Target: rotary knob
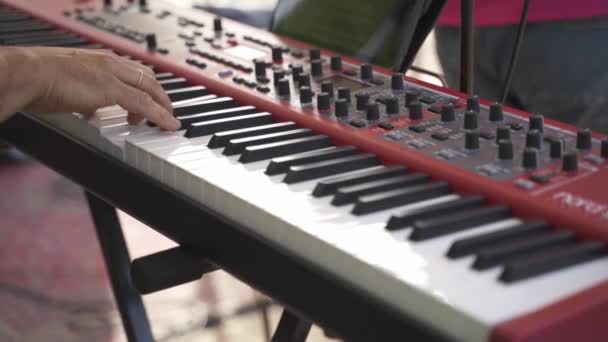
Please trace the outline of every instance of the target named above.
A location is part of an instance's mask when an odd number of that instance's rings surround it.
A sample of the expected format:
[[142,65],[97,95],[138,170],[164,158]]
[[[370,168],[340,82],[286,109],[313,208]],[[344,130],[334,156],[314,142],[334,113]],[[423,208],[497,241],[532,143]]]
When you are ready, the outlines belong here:
[[411,102],[418,101],[418,93],[413,91],[406,91],[405,96],[405,106],[408,107]]
[[500,140],[498,143],[498,158],[501,160],[512,160],[514,157],[514,147],[512,142],[508,140]]
[[540,131],[536,130],[532,130],[527,132],[526,137],[526,147],[532,148],[541,149],[542,139],[542,135]]
[[302,86],[299,88],[300,98],[300,103],[303,104],[310,104],[312,101],[312,92],[310,87],[306,86]]
[[373,75],[373,72],[371,64],[362,64],[360,67],[360,76],[362,80],[368,80],[372,79]]
[[358,110],[362,110],[366,109],[366,107],[369,101],[370,97],[370,95],[366,93],[359,93],[355,95],[356,101],[356,109]]
[[476,112],[472,111],[466,111],[464,117],[464,129],[469,130],[473,130],[478,128],[478,115]]
[[311,85],[311,83],[310,74],[306,73],[300,73],[298,79],[300,87],[301,86],[305,86],[310,87]]
[[372,102],[374,103],[368,103],[366,107],[366,119],[369,121],[375,121],[379,119],[380,117],[380,113],[379,106],[377,102]]
[[602,141],[601,146],[601,156],[606,159],[608,159],[608,139],[606,139]]
[[477,95],[473,95],[475,96],[468,97],[466,103],[466,110],[469,111],[473,111],[479,113],[480,109],[479,97]]
[[501,127],[497,127],[496,132],[496,141],[499,142],[502,140],[510,140],[511,138],[511,132],[509,128],[510,127],[502,126]]
[[497,102],[490,106],[489,115],[489,120],[493,122],[503,121],[503,105]]
[[322,63],[320,59],[316,59],[311,61],[311,73],[313,77],[319,77],[323,75]]
[[284,79],[285,75],[285,72],[282,70],[277,70],[273,71],[273,81],[275,85],[278,85],[279,80]]
[[330,68],[335,71],[337,70],[341,70],[342,68],[342,60],[341,56],[332,56],[330,59]]
[[529,130],[536,130],[542,132],[544,129],[544,119],[542,115],[534,115],[530,116],[529,121]]
[[576,141],[576,145],[577,149],[582,150],[588,150],[590,149],[592,144],[592,139],[591,132],[589,129],[586,129],[578,131]]
[[321,82],[321,91],[324,92],[328,93],[330,98],[333,98],[334,96],[334,87],[332,82],[328,80]]
[[157,48],[157,42],[156,35],[153,33],[149,33],[145,35],[146,45],[148,50],[151,51],[155,51]]
[[395,91],[402,90],[404,87],[403,74],[401,73],[395,73],[391,75],[391,89]]
[[317,109],[320,111],[324,111],[329,109],[330,107],[330,98],[329,94],[325,92],[322,92],[317,95]]
[[349,114],[349,109],[347,100],[342,98],[343,99],[337,99],[335,102],[335,116],[338,117],[347,117]]
[[408,107],[409,111],[409,118],[412,120],[417,120],[422,119],[423,115],[422,110],[422,104],[418,101],[414,101],[416,102],[411,102]]
[[385,103],[386,107],[386,113],[389,115],[395,115],[399,113],[399,102],[397,97],[393,96],[392,96],[388,98],[387,98]]
[[479,140],[479,133],[476,131],[470,131],[465,133],[465,148],[469,150],[475,150],[479,149],[480,145]]
[[213,22],[213,30],[217,32],[218,32],[223,30],[222,19],[219,17],[214,17]]
[[342,87],[338,87],[337,90],[339,99],[345,99],[347,103],[350,103],[351,101],[351,93],[350,88]]
[[283,58],[282,53],[283,55],[283,51],[281,47],[277,46],[273,47],[272,48],[272,58],[273,62],[278,63],[282,62]]
[[552,140],[550,143],[550,157],[554,159],[561,159],[562,157],[563,152],[564,148],[563,141],[561,140]]
[[310,49],[309,52],[309,57],[311,61],[313,60],[317,60],[321,58],[321,53],[320,49]]
[[441,109],[441,121],[444,122],[450,122],[455,120],[455,112],[453,104],[449,103],[444,105],[443,105]]
[[525,169],[536,169],[538,166],[538,150],[534,148],[525,148],[523,152],[522,161],[522,167]]
[[279,79],[277,83],[277,92],[278,96],[289,96],[290,94],[290,84],[289,79],[288,79],[282,78],[284,79]]
[[562,165],[562,170],[566,172],[575,172],[578,168],[578,155],[576,151],[572,151],[572,152],[567,153],[563,156]]

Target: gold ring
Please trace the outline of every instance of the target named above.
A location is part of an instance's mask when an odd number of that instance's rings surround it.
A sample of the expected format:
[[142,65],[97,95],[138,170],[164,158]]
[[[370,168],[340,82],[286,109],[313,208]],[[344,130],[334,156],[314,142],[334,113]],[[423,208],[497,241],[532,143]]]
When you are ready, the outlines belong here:
[[143,79],[144,74],[142,69],[138,69],[139,75],[136,83],[135,84],[136,89],[138,87],[139,87]]

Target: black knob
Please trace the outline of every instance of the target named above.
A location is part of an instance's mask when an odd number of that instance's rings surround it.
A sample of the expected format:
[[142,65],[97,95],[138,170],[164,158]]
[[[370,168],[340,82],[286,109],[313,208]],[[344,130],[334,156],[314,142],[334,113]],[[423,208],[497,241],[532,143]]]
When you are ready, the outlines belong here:
[[338,98],[341,99],[345,99],[347,103],[350,103],[351,101],[351,93],[350,88],[343,87],[339,87],[337,88],[338,94]]
[[306,86],[310,87],[311,85],[311,83],[310,74],[306,73],[300,73],[298,79],[299,85],[302,86]]
[[489,120],[493,122],[502,121],[503,119],[503,108],[502,104],[498,103],[495,103],[490,106],[489,115]]
[[341,56],[332,56],[330,59],[330,66],[331,70],[341,70],[342,68],[342,60]]
[[565,154],[564,154],[562,162],[562,167],[563,171],[569,172],[573,172],[577,170],[578,166],[578,155],[576,151],[572,151]]
[[213,30],[217,32],[220,31],[222,31],[223,27],[222,26],[222,19],[219,17],[215,17],[213,20]]
[[541,132],[544,130],[544,119],[542,115],[533,115],[529,117],[529,130],[537,130]]
[[472,96],[467,98],[466,106],[466,110],[469,111],[473,111],[479,113],[480,110],[479,97],[476,95]]
[[303,69],[302,65],[298,64],[292,64],[294,65],[290,65],[290,67],[292,71],[292,79],[294,83],[300,82],[299,81],[299,74],[303,72]]
[[551,140],[550,145],[550,157],[554,159],[561,159],[563,154],[564,146],[563,142],[560,138],[560,140]]
[[418,92],[412,91],[406,91],[405,96],[405,106],[408,107],[411,102],[418,101]]
[[273,71],[273,80],[275,85],[278,85],[279,80],[284,79],[285,75],[285,72],[282,70],[277,70]]
[[104,0],[104,7],[112,7],[113,1],[111,0]]
[[392,96],[388,98],[387,98],[385,103],[386,107],[386,113],[389,115],[394,115],[399,113],[399,104],[398,97]]
[[362,64],[360,67],[360,76],[362,80],[368,80],[372,79],[373,75],[373,72],[371,64]]
[[283,52],[282,48],[279,46],[274,46],[276,47],[272,47],[272,58],[273,62],[282,62],[283,56],[282,57]]
[[512,160],[514,157],[514,148],[513,143],[509,140],[500,140],[498,143],[498,158],[501,160]]
[[608,159],[608,139],[606,139],[601,142],[601,156],[604,158]]
[[345,99],[341,98],[336,100],[334,105],[335,107],[335,116],[338,117],[347,117],[349,114],[349,110],[348,103]]
[[402,90],[404,87],[403,74],[401,73],[395,73],[391,75],[391,89],[394,90]]
[[470,150],[474,150],[479,149],[480,145],[479,140],[479,133],[476,131],[470,131],[465,133],[465,148]]
[[522,161],[522,167],[525,169],[536,169],[538,166],[538,150],[533,148],[525,148],[523,152]]
[[497,127],[496,132],[496,141],[499,142],[501,141],[499,140],[510,140],[511,138],[511,133],[510,128],[505,126],[500,126],[502,127]]
[[312,92],[310,87],[306,86],[302,86],[299,88],[300,98],[300,103],[303,104],[308,104],[312,102]]
[[313,60],[317,60],[321,58],[321,53],[320,49],[310,49],[309,52],[309,56],[311,61]]
[[450,122],[455,120],[455,112],[453,104],[449,103],[448,104],[444,104],[441,109],[441,121],[444,122]]
[[325,92],[322,92],[317,95],[317,109],[320,111],[324,111],[329,109],[330,107],[330,98],[329,94]]
[[139,0],[139,6],[142,7],[147,7],[147,0]]
[[321,83],[321,91],[324,92],[328,93],[330,98],[333,98],[334,96],[334,87],[332,81],[326,80]]
[[356,101],[356,109],[359,110],[364,110],[366,107],[369,101],[370,95],[367,93],[359,93],[355,95]]
[[323,72],[321,59],[311,60],[311,73],[313,77],[317,77],[322,76]]
[[366,107],[366,119],[370,121],[374,121],[379,119],[380,117],[380,113],[379,106],[377,102],[372,102],[374,103],[368,103]]
[[472,111],[466,111],[464,117],[464,129],[470,130],[477,129],[478,127],[478,115],[476,112]]
[[576,141],[576,145],[577,149],[582,150],[587,150],[591,148],[592,142],[591,132],[590,129],[578,130]]
[[145,35],[145,36],[147,48],[150,51],[155,51],[157,48],[157,42],[156,35],[153,33],[149,33]]
[[527,132],[526,137],[526,147],[532,148],[541,149],[542,140],[543,138],[541,132],[537,130],[532,130]]
[[256,78],[258,77],[262,77],[266,76],[266,63],[264,60],[258,59],[254,59],[254,66]]
[[279,96],[289,96],[290,94],[290,84],[289,79],[283,78],[281,79],[279,79],[277,83],[277,92]]
[[410,103],[408,107],[409,111],[409,118],[412,120],[417,120],[422,119],[423,115],[422,114],[422,106],[421,102],[417,101],[415,101]]

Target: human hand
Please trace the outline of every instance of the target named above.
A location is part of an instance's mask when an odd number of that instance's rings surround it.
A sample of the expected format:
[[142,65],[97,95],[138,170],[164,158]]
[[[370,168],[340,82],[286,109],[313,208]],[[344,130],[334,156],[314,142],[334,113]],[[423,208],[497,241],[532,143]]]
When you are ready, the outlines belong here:
[[27,47],[29,48],[4,48],[1,53],[11,75],[12,89],[6,89],[3,94],[10,91],[15,96],[6,96],[2,111],[14,112],[20,110],[43,113],[76,112],[86,115],[91,115],[99,108],[115,105],[119,105],[128,111],[128,123],[135,124],[141,122],[144,118],[167,130],[177,130],[181,124],[173,117],[171,103],[164,91],[155,79],[153,71],[149,68],[105,50],[90,50],[62,48]]

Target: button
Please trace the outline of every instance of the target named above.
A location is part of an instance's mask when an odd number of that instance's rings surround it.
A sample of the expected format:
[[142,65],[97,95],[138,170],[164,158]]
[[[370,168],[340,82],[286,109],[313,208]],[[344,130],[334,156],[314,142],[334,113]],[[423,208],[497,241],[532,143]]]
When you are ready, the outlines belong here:
[[442,109],[443,105],[439,104],[432,104],[426,109],[429,111],[438,114],[440,114]]
[[316,59],[311,61],[311,75],[314,77],[319,77],[323,75],[322,63],[320,59]]
[[401,73],[393,73],[391,76],[391,89],[395,91],[402,90],[404,87],[404,83],[403,79],[404,75]]
[[529,131],[534,130],[536,130],[542,132],[544,129],[544,119],[542,115],[533,115],[529,117]]
[[331,56],[330,61],[330,66],[331,70],[341,70],[342,68],[342,60],[341,56]]
[[588,150],[591,148],[592,142],[591,131],[587,128],[588,129],[580,130],[577,132],[576,145],[577,149],[582,150]]
[[290,95],[290,83],[288,79],[280,79],[278,82],[277,86],[277,90],[278,96],[280,96],[285,97]]
[[499,140],[498,145],[498,159],[503,160],[512,160],[514,157],[514,147],[512,142],[508,140]]
[[578,168],[578,155],[575,150],[574,151],[566,153],[563,157],[562,164],[562,170],[566,172],[573,172],[577,170]]
[[157,52],[165,55],[169,53],[169,50],[166,48],[157,48],[156,50]]
[[526,147],[539,149],[541,148],[542,140],[542,135],[540,131],[536,130],[531,130],[526,133]]
[[343,71],[344,74],[350,76],[355,76],[357,75],[357,71],[354,69],[348,69]]
[[478,114],[474,111],[466,111],[464,117],[464,129],[469,130],[477,129],[478,127]]
[[233,71],[231,70],[222,70],[218,72],[218,76],[224,78],[228,77],[233,75]]
[[483,131],[479,132],[480,137],[484,139],[485,140],[491,140],[495,138],[495,137],[494,133],[487,131]]
[[448,149],[444,149],[437,152],[437,155],[446,160],[452,160],[456,158],[457,156],[457,154],[453,151]]
[[256,88],[259,92],[266,93],[268,93],[270,91],[269,87],[268,87],[264,85],[261,85]]
[[525,190],[530,190],[536,187],[535,183],[529,180],[528,180],[521,178],[514,181],[514,184],[518,187]]
[[384,129],[386,130],[390,130],[394,128],[394,127],[391,123],[385,122],[380,122],[382,123],[378,124],[379,127]]
[[495,122],[502,121],[503,119],[503,105],[497,102],[490,106],[489,115],[489,119],[491,122]]
[[478,168],[478,172],[484,175],[489,176],[494,176],[500,173],[500,169],[493,165],[484,165]]
[[395,115],[399,113],[399,104],[398,97],[392,96],[388,98],[385,100],[386,112],[388,115]]
[[368,63],[360,65],[360,76],[362,80],[369,80],[373,78],[373,70],[371,64],[366,64]]
[[522,167],[525,169],[536,169],[538,166],[538,150],[534,148],[525,148],[523,152],[522,161]]
[[298,58],[299,59],[303,57],[304,55],[303,51],[295,50],[291,52],[291,54],[294,58]]
[[473,95],[475,96],[468,97],[466,103],[466,110],[469,111],[473,111],[479,113],[480,109],[479,98],[477,95]]
[[377,102],[371,102],[373,103],[368,103],[366,107],[366,119],[369,121],[375,121],[379,119],[380,115],[379,106]]
[[420,102],[427,104],[431,104],[435,102],[436,102],[435,98],[429,95],[422,95],[424,96],[420,97]]
[[219,17],[214,17],[213,22],[213,30],[217,32],[220,31],[222,31],[223,27],[222,26],[222,19]]
[[271,51],[272,57],[273,62],[278,63],[282,62],[283,58],[282,53],[283,55],[283,51],[281,47],[279,46],[274,46]]
[[465,148],[469,150],[475,150],[479,149],[480,145],[479,140],[479,133],[475,131],[469,131],[471,132],[466,132],[465,137]]
[[355,93],[356,103],[356,109],[359,110],[364,110],[369,102],[370,96],[368,93],[357,93],[356,95]]
[[317,109],[320,111],[324,111],[329,109],[330,107],[330,98],[329,94],[325,92],[322,92],[317,95]]
[[329,97],[332,98],[334,97],[334,87],[332,82],[328,80],[321,82],[321,91],[329,94]]
[[421,103],[417,101],[413,101],[408,105],[409,113],[409,118],[412,120],[417,120],[422,119],[423,115],[422,110],[422,105]]
[[561,159],[563,154],[564,146],[563,142],[560,138],[555,140],[551,140],[550,145],[550,157],[554,159]]
[[454,106],[450,103],[446,104],[444,104],[441,108],[441,121],[444,122],[450,122],[455,120],[455,113]]
[[432,139],[433,138],[440,141],[444,141],[448,139],[449,139],[449,133],[443,132],[436,132],[431,135]]
[[428,144],[428,143],[422,140],[413,140],[408,142],[408,145],[414,148],[419,150],[424,148],[429,145]]
[[606,159],[608,159],[608,139],[606,139],[601,142],[601,156]]
[[242,77],[236,76],[238,77],[235,77],[232,79],[234,83],[241,84],[245,81]]
[[510,124],[510,128],[513,130],[518,131],[523,129],[523,125],[522,124],[517,122],[514,122]]
[[339,87],[337,88],[338,94],[338,98],[341,99],[345,99],[347,103],[350,103],[351,101],[351,91],[349,88],[343,87]]
[[584,159],[594,164],[599,165],[603,164],[604,160],[605,159],[601,157],[593,154],[589,154],[585,156]]
[[418,94],[420,94],[416,91],[406,91],[405,96],[405,106],[408,107],[411,102],[419,101],[418,100]]
[[539,184],[544,184],[549,182],[552,178],[556,176],[556,172],[552,171],[548,171],[550,172],[537,172],[531,175],[529,178],[533,181]]
[[148,50],[151,51],[155,51],[157,48],[157,42],[156,35],[153,33],[148,33],[145,35],[146,45]]
[[408,126],[410,127],[408,129],[417,133],[421,133],[425,131],[426,131],[426,127],[422,126],[424,125],[417,124],[417,125]]
[[384,80],[380,78],[373,78],[375,79],[371,79],[369,82],[375,85],[382,85],[384,84]]
[[496,141],[499,142],[502,140],[510,140],[511,136],[509,127],[503,126],[499,126],[501,127],[497,127],[496,132]]
[[317,60],[321,59],[321,53],[320,49],[315,48],[309,50],[309,57],[311,61],[313,60]]
[[337,99],[334,104],[335,110],[335,116],[338,117],[346,117],[349,115],[349,111],[348,104],[346,100],[347,99]]
[[348,123],[351,125],[355,127],[360,128],[365,127],[366,125],[365,121],[361,120],[352,120]]
[[266,76],[258,76],[256,79],[257,81],[261,83],[266,84],[270,82],[270,78],[269,80]]

